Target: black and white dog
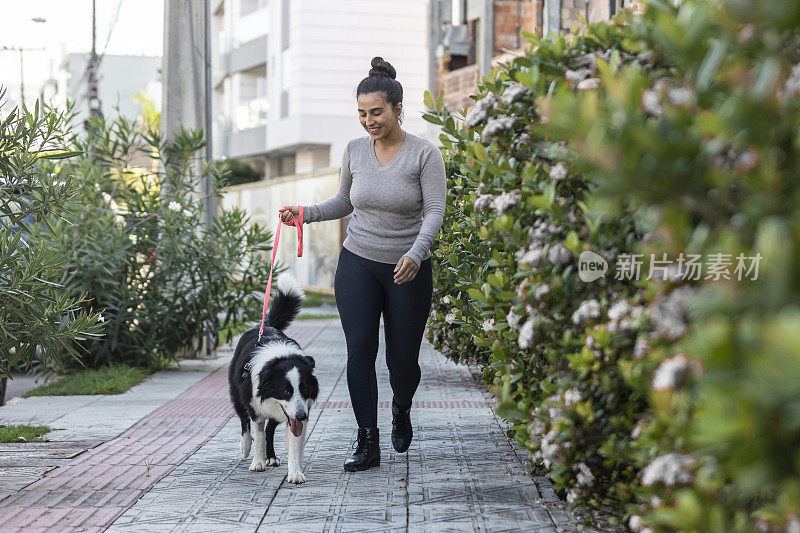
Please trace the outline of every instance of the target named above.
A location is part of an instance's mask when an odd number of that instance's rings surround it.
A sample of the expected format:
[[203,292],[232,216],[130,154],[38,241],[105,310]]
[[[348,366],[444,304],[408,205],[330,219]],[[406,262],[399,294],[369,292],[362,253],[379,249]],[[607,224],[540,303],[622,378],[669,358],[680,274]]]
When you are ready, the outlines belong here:
[[271,303],[262,338],[258,340],[258,326],[244,333],[238,343],[229,368],[230,397],[241,422],[242,433],[240,445],[242,457],[247,458],[251,447],[251,425],[255,439],[255,452],[249,470],[262,472],[266,467],[279,465],[273,446],[275,428],[280,423],[287,422],[288,482],[300,484],[306,480],[301,467],[310,407],[318,397],[318,382],[313,373],[315,363],[312,357],[305,355],[298,343],[283,333],[300,311],[305,295],[297,282],[291,276],[284,274],[277,279],[277,294]]

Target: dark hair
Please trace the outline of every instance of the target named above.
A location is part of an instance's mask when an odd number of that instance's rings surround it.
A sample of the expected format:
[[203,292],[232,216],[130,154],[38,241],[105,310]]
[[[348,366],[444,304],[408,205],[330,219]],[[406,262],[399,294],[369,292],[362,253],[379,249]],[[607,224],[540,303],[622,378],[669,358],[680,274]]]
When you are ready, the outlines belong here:
[[375,93],[382,93],[387,101],[394,107],[403,100],[403,90],[401,84],[395,79],[396,72],[393,66],[379,57],[374,57],[371,61],[371,67],[367,77],[362,80],[359,84],[356,91],[356,96],[364,94]]

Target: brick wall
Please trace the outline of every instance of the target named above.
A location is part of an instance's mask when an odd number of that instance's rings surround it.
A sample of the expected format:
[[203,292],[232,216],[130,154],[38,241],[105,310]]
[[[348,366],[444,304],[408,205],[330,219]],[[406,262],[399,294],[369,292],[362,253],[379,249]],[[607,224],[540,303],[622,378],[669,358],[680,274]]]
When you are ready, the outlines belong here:
[[449,110],[454,111],[459,108],[470,105],[473,101],[468,97],[475,93],[479,75],[478,64],[470,65],[447,73],[441,60],[437,67],[437,81],[436,94],[444,91],[444,101]]
[[494,7],[494,50],[495,54],[502,53],[502,49],[514,50],[525,46],[525,41],[520,35],[521,30],[537,34],[541,34],[541,22],[540,17],[543,0],[495,0]]
[[[503,50],[514,50],[526,47],[527,42],[518,35],[522,31],[542,35],[542,22],[541,17],[544,0],[494,0],[494,56],[491,62],[493,66],[510,59],[508,55],[504,55]],[[475,93],[479,76],[478,66],[475,64],[449,71],[446,63],[440,59],[437,63],[437,79],[436,94],[444,91],[444,102],[451,111],[467,106],[471,106],[474,102],[469,96]],[[580,23],[576,13],[591,23],[609,19],[609,0],[561,0],[562,27],[568,29],[574,23]],[[624,0],[625,5],[635,3],[639,0]]]

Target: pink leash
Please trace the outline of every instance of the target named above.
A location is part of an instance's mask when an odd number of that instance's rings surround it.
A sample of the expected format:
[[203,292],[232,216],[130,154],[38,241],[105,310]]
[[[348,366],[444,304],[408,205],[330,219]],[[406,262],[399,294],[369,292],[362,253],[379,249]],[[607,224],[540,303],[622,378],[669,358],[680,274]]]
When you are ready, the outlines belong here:
[[[282,224],[289,226],[294,226],[297,228],[298,242],[298,249],[297,256],[302,258],[303,244],[303,206],[299,206],[299,219],[293,215],[291,222],[284,222],[281,217],[281,214],[278,215],[279,221],[275,235],[273,246],[272,259],[269,277],[267,287],[265,292],[261,323],[257,342],[259,342],[264,329],[266,313],[268,309],[274,268]],[[289,206],[285,206],[285,209],[289,209]]]

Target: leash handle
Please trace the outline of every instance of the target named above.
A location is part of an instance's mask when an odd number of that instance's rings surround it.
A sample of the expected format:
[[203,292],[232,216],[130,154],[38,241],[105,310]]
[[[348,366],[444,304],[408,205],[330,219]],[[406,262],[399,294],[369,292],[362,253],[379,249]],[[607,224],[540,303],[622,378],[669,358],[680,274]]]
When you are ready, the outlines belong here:
[[[298,217],[292,216],[292,220],[288,222],[283,222],[280,211],[278,215],[278,223],[274,240],[271,264],[267,287],[265,293],[262,311],[262,317],[257,342],[259,342],[264,330],[265,323],[265,319],[268,309],[275,262],[280,236],[281,226],[284,224],[288,226],[294,226],[297,228],[298,242],[298,249],[297,256],[302,258],[303,246],[303,205],[299,206],[299,213]],[[289,206],[284,206],[285,209],[289,209]]]

